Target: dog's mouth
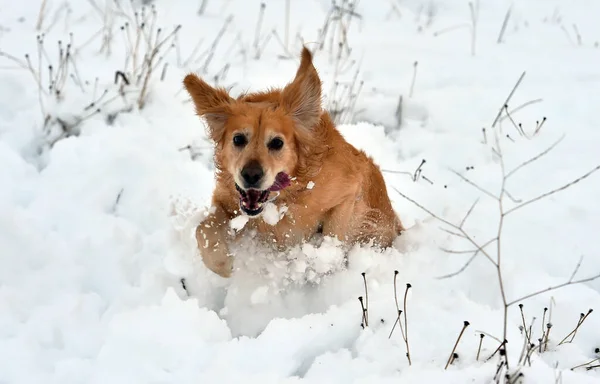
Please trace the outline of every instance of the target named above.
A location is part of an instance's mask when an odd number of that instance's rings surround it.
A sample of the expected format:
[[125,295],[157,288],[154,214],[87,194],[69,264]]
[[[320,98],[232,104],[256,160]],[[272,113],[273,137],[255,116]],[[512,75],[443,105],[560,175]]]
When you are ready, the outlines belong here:
[[240,195],[240,207],[243,212],[250,216],[254,216],[260,214],[263,209],[263,205],[268,199],[270,191],[268,190],[260,190],[252,189],[244,190],[237,185],[236,182],[235,186]]
[[263,211],[263,206],[269,199],[270,192],[277,192],[285,188],[291,184],[291,180],[288,174],[284,172],[281,172],[276,175],[275,182],[267,190],[250,189],[244,190],[235,182],[235,187],[240,196],[240,209],[249,216],[255,216],[259,214]]

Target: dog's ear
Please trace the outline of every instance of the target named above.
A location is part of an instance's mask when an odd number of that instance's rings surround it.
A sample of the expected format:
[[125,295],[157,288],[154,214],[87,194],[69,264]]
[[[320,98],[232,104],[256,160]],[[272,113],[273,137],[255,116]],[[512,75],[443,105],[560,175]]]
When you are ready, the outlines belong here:
[[301,56],[301,62],[295,76],[294,80],[285,87],[282,92],[282,104],[293,117],[299,125],[307,129],[312,129],[319,121],[321,110],[321,81],[315,68],[312,62],[312,53],[304,46]]
[[183,83],[187,91],[190,95],[195,105],[196,113],[205,118],[208,124],[210,137],[214,142],[219,142],[222,137],[224,130],[224,126],[228,118],[231,114],[231,105],[234,100],[230,96],[226,90],[221,88],[214,88],[194,74],[188,74],[184,79]]

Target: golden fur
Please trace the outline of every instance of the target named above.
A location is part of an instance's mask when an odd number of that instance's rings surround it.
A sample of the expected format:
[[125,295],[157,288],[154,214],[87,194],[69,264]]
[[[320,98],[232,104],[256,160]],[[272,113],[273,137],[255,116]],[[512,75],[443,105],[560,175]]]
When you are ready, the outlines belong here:
[[[198,115],[207,120],[209,137],[215,142],[216,184],[212,199],[215,211],[195,229],[198,246],[205,265],[220,276],[229,277],[232,272],[233,259],[228,252],[228,227],[230,220],[240,213],[240,195],[235,186],[244,184],[240,172],[252,161],[259,163],[264,171],[260,190],[266,190],[274,183],[279,172],[284,172],[292,177],[292,184],[281,191],[275,203],[287,205],[288,209],[284,217],[275,225],[269,225],[260,218],[249,221],[246,227],[254,228],[263,240],[285,247],[307,240],[319,230],[348,244],[372,241],[382,247],[389,247],[404,228],[393,210],[382,174],[371,158],[348,143],[335,127],[328,113],[321,109],[321,82],[312,62],[312,54],[304,47],[301,57],[301,63],[293,81],[282,89],[246,94],[234,99],[223,88],[214,88],[193,74],[185,76],[184,84],[194,103]],[[247,142],[242,148],[233,144],[233,135],[245,135]],[[282,149],[274,150],[268,146],[273,138],[278,138],[284,142]],[[308,189],[307,184],[312,181],[314,189]]]

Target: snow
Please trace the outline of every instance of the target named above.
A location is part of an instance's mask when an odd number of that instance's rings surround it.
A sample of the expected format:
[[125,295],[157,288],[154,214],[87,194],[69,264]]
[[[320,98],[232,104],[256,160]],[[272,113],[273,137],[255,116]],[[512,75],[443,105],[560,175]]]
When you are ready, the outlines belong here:
[[234,217],[230,222],[230,227],[236,231],[238,231],[238,232],[243,229],[248,222],[249,220],[249,216],[242,214],[241,215]]
[[287,211],[288,207],[284,205],[278,206],[272,202],[268,202],[264,204],[264,210],[260,217],[268,224],[273,226],[277,224],[283,217]]
[[[498,203],[460,178],[460,174],[495,195],[500,190],[502,178],[493,131],[502,132],[499,137],[506,173],[560,140],[553,150],[507,179],[506,210],[580,177],[600,164],[598,123],[600,36],[596,21],[600,3],[584,0],[537,0],[478,2],[474,56],[469,1],[360,1],[347,33],[353,57],[336,64],[337,47],[315,53],[315,64],[323,80],[326,106],[348,99],[346,85],[360,68],[354,94],[363,81],[352,113],[341,116],[341,134],[381,165],[393,203],[408,230],[386,251],[367,246],[347,248],[328,236],[282,251],[255,243],[251,233],[232,242],[236,272],[230,280],[206,270],[195,247],[194,228],[208,215],[215,175],[210,142],[182,87],[183,76],[191,70],[235,93],[286,84],[295,73],[300,49],[297,32],[312,50],[330,8],[330,1],[291,1],[286,59],[285,2],[267,2],[259,33],[260,60],[254,42],[261,1],[208,1],[203,15],[196,14],[200,2],[132,1],[133,7],[152,2],[164,37],[180,24],[176,47],[164,46],[150,80],[144,109],[137,108],[142,83],[125,87],[125,98],[114,83],[116,70],[133,69],[127,53],[133,45],[119,26],[136,24],[128,0],[118,10],[114,1],[48,2],[40,30],[36,30],[40,0],[0,1],[0,383],[194,383],[198,382],[323,383],[375,382],[434,383],[492,383],[498,360],[485,361],[499,343],[485,336],[479,361],[475,360],[481,331],[502,338],[503,308],[495,267],[481,254],[458,276],[439,279],[462,268],[471,255],[443,250],[472,250],[472,245],[440,229],[449,229],[394,189],[451,223],[459,223],[476,199],[480,199],[463,227],[480,245],[497,235]],[[600,273],[598,230],[600,226],[600,174],[593,174],[575,185],[505,216],[501,245],[503,285],[507,301],[568,281],[581,259],[575,280]],[[600,370],[570,369],[600,356],[593,351],[600,346],[600,279],[523,299],[526,323],[534,317],[533,338],[541,337],[543,307],[552,312],[548,351],[532,354],[532,364],[521,368],[526,383],[564,382],[596,383]],[[40,92],[23,56],[28,52],[34,72],[41,69],[40,83],[47,89],[49,59],[58,74],[59,40],[65,45],[72,39],[75,52],[59,101]],[[508,312],[507,335],[511,372],[515,372],[523,341],[521,313],[515,303]],[[393,285],[396,269],[400,307],[408,282],[407,313],[412,366],[407,364],[405,345],[398,329],[388,338],[397,315]],[[536,101],[511,115],[527,134],[525,138],[506,117],[492,130],[492,122],[523,71],[526,75],[508,103],[510,111],[529,101]],[[266,205],[262,219],[275,224],[286,211],[275,201]],[[471,323],[457,347],[458,359],[445,371],[444,367],[465,319]],[[369,327],[363,328],[358,296],[365,296],[363,272],[368,286]],[[596,309],[580,327],[572,343],[558,345],[590,308]],[[85,116],[65,138],[60,122],[70,124]],[[496,44],[507,10],[511,11],[501,44]],[[230,226],[239,231],[249,218],[240,215]],[[37,51],[36,35],[44,33],[44,50]],[[104,48],[105,21],[112,32]],[[544,116],[548,119],[536,135],[531,136]],[[395,112],[402,95],[400,125]],[[87,108],[93,101],[102,109]]]

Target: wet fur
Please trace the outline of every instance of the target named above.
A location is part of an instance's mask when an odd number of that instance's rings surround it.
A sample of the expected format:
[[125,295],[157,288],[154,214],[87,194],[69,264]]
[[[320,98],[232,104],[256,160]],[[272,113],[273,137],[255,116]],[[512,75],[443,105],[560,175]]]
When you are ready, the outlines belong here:
[[[283,88],[242,95],[234,99],[223,88],[213,88],[194,74],[186,75],[184,84],[193,101],[198,115],[206,119],[209,135],[215,143],[216,184],[213,194],[212,203],[215,209],[197,228],[196,235],[199,249],[206,267],[225,278],[231,276],[233,261],[228,250],[230,220],[240,214],[239,195],[234,186],[241,169],[248,161],[258,160],[264,169],[267,188],[278,172],[284,171],[294,178],[292,185],[281,191],[275,203],[288,206],[288,212],[275,226],[268,225],[259,217],[251,219],[244,229],[255,228],[262,240],[285,247],[307,240],[319,230],[348,244],[372,242],[382,247],[389,247],[403,229],[401,222],[393,210],[382,174],[371,158],[348,143],[337,130],[328,113],[321,109],[321,82],[313,65],[311,53],[304,47],[300,66],[293,81]],[[250,139],[243,151],[233,146],[232,136],[240,132],[246,133]],[[284,148],[276,153],[267,149],[266,142],[276,136],[284,139]],[[315,187],[309,190],[305,187],[312,181]]]

